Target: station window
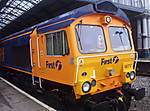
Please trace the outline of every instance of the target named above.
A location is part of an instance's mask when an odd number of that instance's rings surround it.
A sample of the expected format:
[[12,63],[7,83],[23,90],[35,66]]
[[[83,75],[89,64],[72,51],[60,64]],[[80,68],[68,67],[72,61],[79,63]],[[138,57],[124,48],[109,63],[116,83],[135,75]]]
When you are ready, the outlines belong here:
[[57,31],[59,32],[55,32],[47,34],[46,35],[46,41],[47,55],[63,55],[68,53],[68,44],[66,35],[65,31]]

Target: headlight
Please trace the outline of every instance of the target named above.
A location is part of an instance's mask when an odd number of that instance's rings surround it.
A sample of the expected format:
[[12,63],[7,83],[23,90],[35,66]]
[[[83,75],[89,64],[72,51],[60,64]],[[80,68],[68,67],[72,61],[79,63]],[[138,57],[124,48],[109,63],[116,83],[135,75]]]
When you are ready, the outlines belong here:
[[136,73],[132,71],[130,74],[130,79],[133,80],[134,80],[136,76],[135,74]]
[[85,93],[89,92],[91,90],[91,86],[90,82],[87,81],[83,83],[82,87],[82,91]]
[[109,23],[111,22],[111,17],[106,17],[106,22]]

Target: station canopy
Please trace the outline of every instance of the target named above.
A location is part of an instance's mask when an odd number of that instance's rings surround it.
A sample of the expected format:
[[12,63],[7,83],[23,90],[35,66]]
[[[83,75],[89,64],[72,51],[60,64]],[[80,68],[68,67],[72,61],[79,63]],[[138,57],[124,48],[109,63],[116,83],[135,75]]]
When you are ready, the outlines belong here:
[[[82,6],[99,1],[109,1],[107,0],[0,0],[0,38],[3,37],[7,36],[11,34],[22,30],[37,24],[49,19],[50,19],[59,15],[67,12]],[[131,13],[128,11],[128,15],[133,15],[133,13],[129,14]]]
[[32,26],[39,23],[52,18],[69,11],[87,4],[90,2],[79,0],[0,0],[0,37],[4,37],[24,29]]

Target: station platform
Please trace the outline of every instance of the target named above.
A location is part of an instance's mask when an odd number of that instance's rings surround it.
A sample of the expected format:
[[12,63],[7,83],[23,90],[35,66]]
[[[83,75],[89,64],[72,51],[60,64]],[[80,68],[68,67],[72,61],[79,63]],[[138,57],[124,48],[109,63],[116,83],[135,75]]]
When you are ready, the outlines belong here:
[[[0,111],[53,111],[55,110],[45,105],[45,107],[44,107],[41,105],[39,104],[41,104],[40,101],[39,101],[34,98],[34,100],[28,97],[24,94],[23,94],[19,91],[14,88],[6,82],[0,78]],[[36,100],[37,102],[34,101]]]

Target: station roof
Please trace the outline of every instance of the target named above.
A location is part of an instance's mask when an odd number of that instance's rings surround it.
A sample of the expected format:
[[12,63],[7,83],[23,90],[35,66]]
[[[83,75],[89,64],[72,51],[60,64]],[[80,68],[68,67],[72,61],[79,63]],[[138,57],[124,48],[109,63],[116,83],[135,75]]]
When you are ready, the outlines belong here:
[[[89,4],[73,10],[58,16],[51,19],[45,21],[41,23],[37,24],[34,26],[30,27],[26,29],[10,35],[11,36],[5,36],[7,37],[0,38],[0,40],[4,40],[12,37],[17,36],[23,33],[27,33],[27,35],[30,34],[26,32],[32,32],[32,31],[36,26],[37,28],[38,33],[42,33],[54,30],[60,29],[68,26],[75,20],[76,20],[76,18],[89,14],[98,13],[107,13],[115,15],[119,17],[127,23],[130,24],[130,22],[128,18],[124,12],[119,8],[117,6],[110,2],[105,1],[102,1],[98,2],[94,4]],[[109,8],[105,8],[106,4]]]
[[0,37],[3,37],[19,31],[32,26],[39,23],[49,19],[57,16],[64,13],[74,9],[82,6],[88,4],[87,2],[75,0],[0,0]]
[[39,23],[57,16],[74,9],[94,2],[100,1],[102,0],[0,0],[0,37],[4,37],[16,32],[20,31],[27,28]]

